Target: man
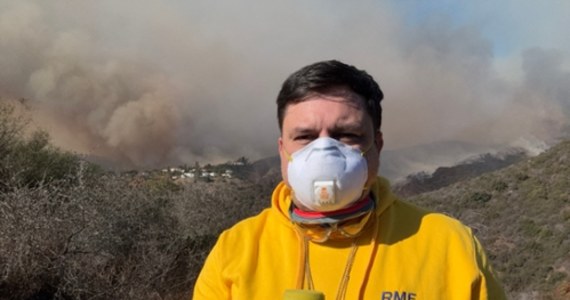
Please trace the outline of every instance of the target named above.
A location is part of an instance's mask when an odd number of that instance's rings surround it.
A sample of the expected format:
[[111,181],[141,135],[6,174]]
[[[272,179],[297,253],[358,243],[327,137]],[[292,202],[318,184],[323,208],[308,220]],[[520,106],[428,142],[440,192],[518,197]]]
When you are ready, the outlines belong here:
[[382,109],[380,105],[383,95],[377,83],[365,72],[337,61],[324,61],[307,66],[292,74],[284,83],[277,99],[279,125],[282,132],[278,142],[283,180],[276,188],[272,196],[272,206],[256,216],[243,221],[223,233],[207,259],[194,289],[194,299],[279,299],[296,295],[292,290],[318,291],[328,299],[501,299],[505,298],[479,243],[468,228],[450,217],[418,208],[399,199],[390,192],[388,182],[377,175],[383,139],[380,129]]

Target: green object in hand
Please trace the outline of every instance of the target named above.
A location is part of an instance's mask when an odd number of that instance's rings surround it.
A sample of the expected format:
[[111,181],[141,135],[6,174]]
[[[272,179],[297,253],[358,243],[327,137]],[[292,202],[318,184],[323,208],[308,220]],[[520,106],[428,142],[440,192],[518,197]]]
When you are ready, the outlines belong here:
[[323,293],[315,291],[305,290],[286,290],[284,293],[283,300],[325,300],[325,297]]

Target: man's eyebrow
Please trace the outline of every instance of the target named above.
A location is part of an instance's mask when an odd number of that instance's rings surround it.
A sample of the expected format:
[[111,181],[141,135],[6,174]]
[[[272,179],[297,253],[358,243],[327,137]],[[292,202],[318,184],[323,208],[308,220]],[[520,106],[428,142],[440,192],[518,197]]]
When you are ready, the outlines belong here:
[[363,127],[361,123],[354,123],[350,122],[352,123],[335,123],[332,129],[334,131],[362,131]]
[[295,127],[289,132],[292,134],[310,134],[315,132],[315,129],[310,127]]

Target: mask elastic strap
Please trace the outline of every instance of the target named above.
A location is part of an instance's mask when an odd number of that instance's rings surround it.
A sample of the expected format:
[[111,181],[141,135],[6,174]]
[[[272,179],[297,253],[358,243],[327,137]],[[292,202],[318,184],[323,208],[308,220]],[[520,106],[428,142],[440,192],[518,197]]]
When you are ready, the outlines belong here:
[[286,151],[284,147],[283,146],[282,150],[284,153],[289,162],[291,162],[293,159],[291,155]]
[[371,150],[374,145],[374,141],[369,148],[367,150],[363,151],[360,152],[361,156],[363,157]]

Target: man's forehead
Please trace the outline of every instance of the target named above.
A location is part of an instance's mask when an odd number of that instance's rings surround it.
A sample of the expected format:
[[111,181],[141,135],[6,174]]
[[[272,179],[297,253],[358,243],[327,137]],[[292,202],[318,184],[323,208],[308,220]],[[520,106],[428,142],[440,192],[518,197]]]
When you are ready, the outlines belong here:
[[347,87],[338,87],[319,92],[313,92],[295,102],[290,103],[284,111],[283,126],[288,128],[289,133],[298,132],[310,132],[318,129],[324,124],[320,123],[325,120],[326,127],[330,130],[338,131],[349,130],[359,131],[368,126],[373,126],[369,119],[364,99]]
[[349,88],[344,86],[330,88],[324,91],[310,93],[303,99],[299,102],[309,100],[312,98],[317,98],[326,99],[332,101],[342,102],[354,107],[358,109],[364,109],[365,103],[364,99],[358,94],[354,92]]
[[309,94],[301,99],[290,104],[285,108],[285,117],[289,111],[290,107],[304,102],[311,101],[317,99],[330,101],[334,103],[342,103],[351,107],[358,110],[366,110],[365,106],[365,102],[363,98],[359,95],[353,92],[347,88],[334,88],[336,89],[331,89],[324,92],[313,92]]

